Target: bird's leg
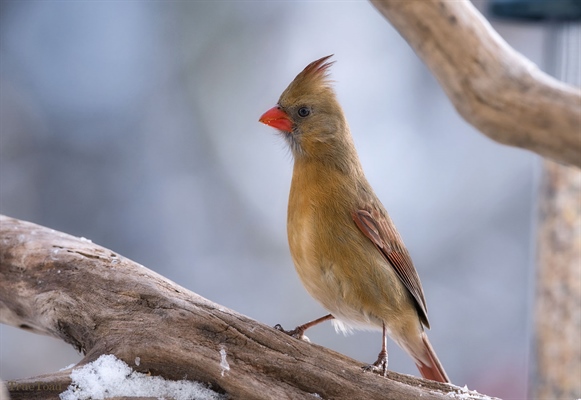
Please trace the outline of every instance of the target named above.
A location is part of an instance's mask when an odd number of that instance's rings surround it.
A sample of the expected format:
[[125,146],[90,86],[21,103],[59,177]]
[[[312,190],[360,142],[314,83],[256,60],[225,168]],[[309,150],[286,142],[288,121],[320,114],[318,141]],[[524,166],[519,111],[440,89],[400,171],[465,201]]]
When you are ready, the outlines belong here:
[[384,378],[387,374],[386,373],[388,364],[387,341],[387,335],[385,323],[383,323],[383,338],[382,347],[377,359],[373,364],[362,367],[366,371],[376,371],[380,373]]
[[275,325],[274,328],[287,334],[295,338],[303,340],[308,340],[304,334],[306,330],[320,323],[335,318],[330,314],[329,314],[322,317],[306,323],[297,327],[293,330],[288,331],[283,329],[280,324]]

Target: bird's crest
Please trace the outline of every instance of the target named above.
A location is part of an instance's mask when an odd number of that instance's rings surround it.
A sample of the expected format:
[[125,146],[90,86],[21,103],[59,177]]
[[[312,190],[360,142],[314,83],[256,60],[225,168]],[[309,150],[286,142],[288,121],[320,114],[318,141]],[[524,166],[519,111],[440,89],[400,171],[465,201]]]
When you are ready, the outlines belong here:
[[328,78],[328,70],[336,61],[327,61],[334,55],[332,54],[312,62],[304,68],[304,70],[300,72],[292,82],[292,86],[300,86],[307,85],[311,87],[316,86],[330,87],[330,81]]
[[332,54],[312,62],[304,68],[304,69],[298,76],[311,79],[321,79],[325,80],[328,76],[328,69],[336,62],[334,61],[326,62],[334,55]]

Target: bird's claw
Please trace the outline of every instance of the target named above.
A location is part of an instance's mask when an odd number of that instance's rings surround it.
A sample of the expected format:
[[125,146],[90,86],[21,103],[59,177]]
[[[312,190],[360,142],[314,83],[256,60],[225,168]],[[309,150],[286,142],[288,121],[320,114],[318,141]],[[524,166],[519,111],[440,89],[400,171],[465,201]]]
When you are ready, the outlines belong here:
[[385,377],[387,376],[387,368],[385,364],[381,366],[377,366],[373,364],[368,365],[364,366],[361,368],[366,372],[373,372]]
[[378,359],[372,364],[364,366],[361,368],[366,372],[374,372],[386,378],[387,374],[388,360],[387,353],[383,354],[383,353],[384,352],[380,353]]
[[280,324],[276,324],[274,327],[275,329],[284,333],[296,339],[303,340],[309,342],[310,342],[309,338],[305,335],[304,334],[304,329],[300,329],[300,327],[298,327],[292,330],[288,331],[283,329],[283,328]]

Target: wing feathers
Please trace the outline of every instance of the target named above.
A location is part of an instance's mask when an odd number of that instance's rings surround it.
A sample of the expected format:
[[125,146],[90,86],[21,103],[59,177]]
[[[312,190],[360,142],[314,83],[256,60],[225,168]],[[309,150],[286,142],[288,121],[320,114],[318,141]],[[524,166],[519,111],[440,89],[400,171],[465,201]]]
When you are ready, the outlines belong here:
[[370,212],[366,210],[361,209],[352,213],[353,220],[364,235],[370,239],[394,269],[399,277],[415,300],[419,316],[424,325],[429,328],[429,322],[427,316],[427,310],[423,290],[417,272],[414,267],[410,256],[401,239],[386,217],[381,214],[378,209],[374,209]]

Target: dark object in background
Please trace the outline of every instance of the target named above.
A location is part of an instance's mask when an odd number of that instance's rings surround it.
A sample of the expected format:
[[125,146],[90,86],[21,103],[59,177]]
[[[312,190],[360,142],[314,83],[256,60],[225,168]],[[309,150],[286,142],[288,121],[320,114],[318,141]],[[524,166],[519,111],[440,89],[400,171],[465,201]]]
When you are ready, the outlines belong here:
[[534,20],[538,21],[545,20],[555,20],[568,21],[581,19],[581,0],[491,0],[489,7],[490,12],[492,16],[502,18],[525,20]]

